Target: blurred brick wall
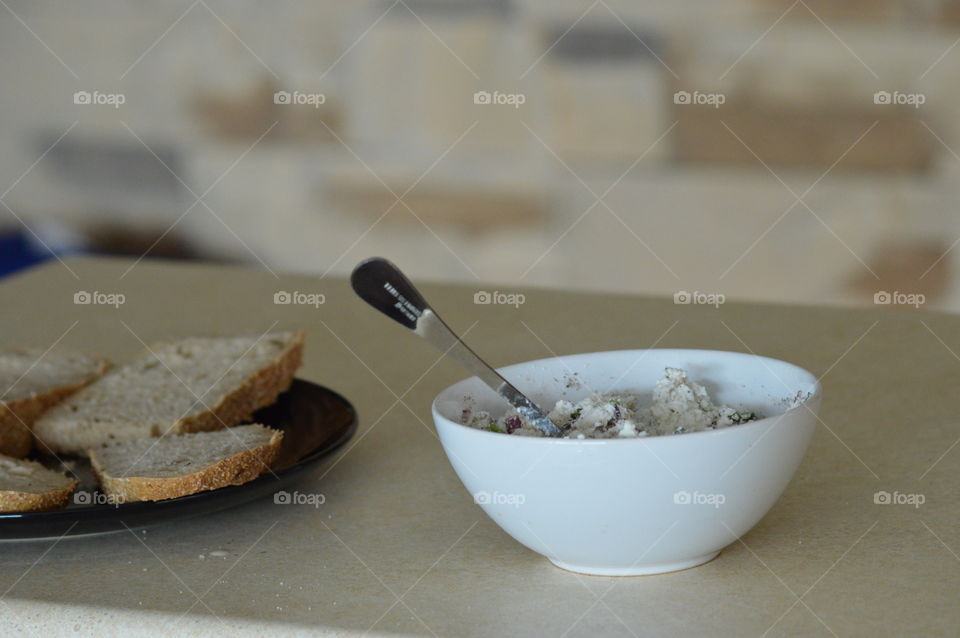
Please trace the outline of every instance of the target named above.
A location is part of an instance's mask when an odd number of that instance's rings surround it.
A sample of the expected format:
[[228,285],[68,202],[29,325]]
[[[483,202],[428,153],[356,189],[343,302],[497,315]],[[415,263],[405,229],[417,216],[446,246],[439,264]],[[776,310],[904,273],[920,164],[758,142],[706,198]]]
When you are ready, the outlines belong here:
[[[431,0],[319,3],[224,1],[151,3],[97,2],[63,5],[10,0],[8,19],[0,21],[1,127],[0,185],[17,183],[2,199],[29,226],[57,219],[82,229],[110,223],[157,235],[173,227],[203,253],[300,270],[345,273],[358,259],[376,252],[394,257],[416,277],[560,285],[638,292],[714,291],[741,298],[834,303],[871,303],[877,291],[923,292],[930,307],[960,308],[960,289],[953,274],[959,151],[960,3],[946,0],[745,0],[627,3]],[[77,91],[94,102],[121,94],[123,104],[74,103]],[[16,182],[46,149],[43,160]]]

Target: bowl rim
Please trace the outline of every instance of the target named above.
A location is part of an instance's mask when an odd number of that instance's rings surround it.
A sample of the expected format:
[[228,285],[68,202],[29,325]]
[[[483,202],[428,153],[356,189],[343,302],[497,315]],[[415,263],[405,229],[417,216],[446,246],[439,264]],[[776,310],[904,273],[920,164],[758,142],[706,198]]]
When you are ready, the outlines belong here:
[[438,404],[442,398],[457,386],[479,379],[475,376],[464,378],[442,390],[431,403],[431,410],[438,433],[441,426],[454,426],[462,431],[472,432],[471,436],[499,437],[508,440],[529,442],[518,445],[589,445],[608,444],[613,441],[619,441],[618,445],[643,444],[666,444],[678,440],[701,440],[708,436],[727,436],[738,432],[747,433],[754,430],[772,428],[785,416],[807,408],[819,422],[819,415],[810,406],[822,398],[822,385],[819,378],[809,371],[795,364],[783,360],[747,352],[688,348],[642,348],[633,349],[603,350],[554,356],[519,362],[495,368],[499,374],[511,367],[549,362],[563,359],[637,352],[675,352],[732,355],[754,360],[772,362],[788,366],[809,377],[813,388],[800,403],[784,411],[747,423],[720,429],[685,433],[681,435],[670,435],[639,437],[583,438],[557,438],[534,436],[512,436],[471,427],[448,418],[439,411]]

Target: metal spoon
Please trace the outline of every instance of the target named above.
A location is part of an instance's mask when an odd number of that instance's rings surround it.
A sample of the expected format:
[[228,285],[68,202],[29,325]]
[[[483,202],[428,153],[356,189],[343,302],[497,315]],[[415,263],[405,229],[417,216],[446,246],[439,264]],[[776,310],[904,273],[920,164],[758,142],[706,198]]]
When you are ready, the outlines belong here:
[[363,261],[355,268],[351,276],[351,283],[354,290],[364,301],[390,318],[413,331],[437,348],[450,355],[516,408],[521,416],[545,435],[551,437],[561,437],[561,431],[546,415],[544,411],[505,379],[468,347],[461,340],[434,311],[415,287],[397,267],[386,259],[375,257]]

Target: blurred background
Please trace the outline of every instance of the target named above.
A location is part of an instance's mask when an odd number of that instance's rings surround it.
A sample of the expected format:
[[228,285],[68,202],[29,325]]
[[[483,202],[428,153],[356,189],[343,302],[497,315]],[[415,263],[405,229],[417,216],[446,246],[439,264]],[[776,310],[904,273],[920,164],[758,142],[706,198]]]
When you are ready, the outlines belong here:
[[404,0],[329,2],[187,0],[162,2],[2,0],[0,14],[0,268],[6,274],[37,261],[80,252],[241,262],[268,269],[344,275],[363,256],[387,255],[417,278],[671,295],[718,294],[734,299],[960,310],[958,195],[960,188],[960,0],[706,0],[662,1]]

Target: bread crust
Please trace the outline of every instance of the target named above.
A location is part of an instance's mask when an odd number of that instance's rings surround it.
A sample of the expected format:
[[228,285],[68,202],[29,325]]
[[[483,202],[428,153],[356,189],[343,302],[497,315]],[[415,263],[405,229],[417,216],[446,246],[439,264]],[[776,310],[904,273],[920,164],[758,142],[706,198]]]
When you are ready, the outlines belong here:
[[38,511],[63,508],[68,504],[71,496],[79,485],[79,481],[73,480],[70,486],[57,490],[40,493],[34,493],[0,490],[0,512],[4,513]]
[[22,459],[29,454],[34,444],[34,438],[30,427],[36,419],[48,409],[70,395],[101,377],[112,365],[105,359],[100,358],[96,369],[88,379],[75,384],[54,388],[46,392],[15,401],[0,403],[0,454]]
[[[71,496],[79,485],[79,481],[44,467],[36,461],[13,461],[14,464],[32,473],[57,474],[64,479],[65,486],[41,492],[22,491],[13,489],[0,489],[0,512],[4,513],[34,511],[57,509],[67,505]],[[3,459],[5,467],[10,459]]]
[[[206,411],[179,419],[174,425],[172,431],[178,433],[186,433],[218,430],[236,425],[250,419],[256,410],[274,403],[279,394],[290,388],[296,371],[302,363],[302,354],[305,337],[304,331],[298,331],[294,335],[292,342],[275,360],[252,375],[237,389],[221,398],[216,405]],[[162,431],[153,436],[163,435]]]
[[[173,431],[183,435],[189,432],[208,432],[234,426],[250,419],[255,411],[276,401],[281,392],[286,392],[293,382],[293,377],[303,360],[303,351],[304,331],[295,332],[292,342],[273,362],[257,371],[238,388],[220,399],[214,407],[198,414],[189,415],[177,421],[173,427]],[[156,435],[164,434],[160,431]]]
[[157,501],[179,497],[232,485],[240,485],[253,480],[269,469],[270,465],[277,456],[283,435],[280,431],[272,430],[273,434],[269,442],[207,466],[193,473],[176,477],[114,477],[107,475],[98,462],[95,448],[88,451],[92,467],[103,492],[119,503],[139,501]]
[[[185,416],[172,423],[154,426],[148,431],[144,431],[141,438],[157,437],[166,434],[177,434],[218,430],[248,421],[256,410],[274,403],[279,394],[290,388],[297,368],[302,364],[302,353],[305,337],[304,331],[297,331],[281,353],[269,363],[256,371],[230,392],[220,397],[214,406],[198,406],[203,411]],[[38,442],[36,448],[39,453],[46,455],[52,454],[89,455],[86,449],[95,445],[93,441],[79,444],[73,441],[61,430],[50,430],[42,437],[34,437]],[[109,444],[105,437],[99,445]]]

